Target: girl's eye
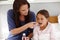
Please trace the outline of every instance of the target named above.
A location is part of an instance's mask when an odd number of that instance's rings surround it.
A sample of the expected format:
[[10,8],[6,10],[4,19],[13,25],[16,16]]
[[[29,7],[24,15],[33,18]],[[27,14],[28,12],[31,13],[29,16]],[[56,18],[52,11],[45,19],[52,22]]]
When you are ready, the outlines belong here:
[[39,20],[39,18],[36,19]]

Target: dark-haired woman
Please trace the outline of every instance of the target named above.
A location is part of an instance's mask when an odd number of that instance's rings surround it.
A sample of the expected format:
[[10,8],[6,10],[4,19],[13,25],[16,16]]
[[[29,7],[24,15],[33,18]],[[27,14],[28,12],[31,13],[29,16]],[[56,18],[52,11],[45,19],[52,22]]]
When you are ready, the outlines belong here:
[[30,11],[30,4],[25,0],[15,0],[13,4],[13,9],[9,10],[8,13],[7,18],[8,16],[8,23],[10,35],[9,34],[8,40],[22,40],[22,34],[25,33],[27,37],[28,36],[31,35],[32,31],[31,27],[32,28],[33,28],[35,21],[36,21],[34,12]]

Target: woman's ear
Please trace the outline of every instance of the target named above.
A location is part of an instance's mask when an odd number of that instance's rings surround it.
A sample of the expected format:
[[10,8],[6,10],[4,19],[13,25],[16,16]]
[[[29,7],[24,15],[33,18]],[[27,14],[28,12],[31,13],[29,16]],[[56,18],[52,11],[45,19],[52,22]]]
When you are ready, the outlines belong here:
[[36,17],[36,23],[37,21],[37,15]]
[[37,23],[37,19],[36,17],[36,21]]

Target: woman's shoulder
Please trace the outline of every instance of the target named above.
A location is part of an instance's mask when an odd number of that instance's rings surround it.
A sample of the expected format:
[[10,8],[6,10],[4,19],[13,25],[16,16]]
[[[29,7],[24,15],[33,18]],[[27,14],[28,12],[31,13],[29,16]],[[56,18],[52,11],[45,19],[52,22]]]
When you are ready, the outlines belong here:
[[36,14],[32,11],[30,11],[30,15],[34,15]]
[[34,22],[36,21],[36,17],[34,12],[32,11],[30,11],[30,20]]
[[13,16],[13,9],[9,9],[7,13],[9,16]]

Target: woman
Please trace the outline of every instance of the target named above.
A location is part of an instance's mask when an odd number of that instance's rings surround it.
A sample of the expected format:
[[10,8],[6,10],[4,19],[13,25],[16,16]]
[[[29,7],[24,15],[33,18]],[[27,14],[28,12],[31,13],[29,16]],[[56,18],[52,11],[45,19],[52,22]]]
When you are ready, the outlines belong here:
[[27,37],[28,36],[31,35],[32,31],[31,27],[32,28],[33,28],[35,21],[35,16],[34,12],[31,12],[30,9],[30,4],[25,0],[15,0],[13,4],[13,9],[8,11],[8,22],[9,30],[10,34],[8,40],[22,40],[22,34],[25,33]]

